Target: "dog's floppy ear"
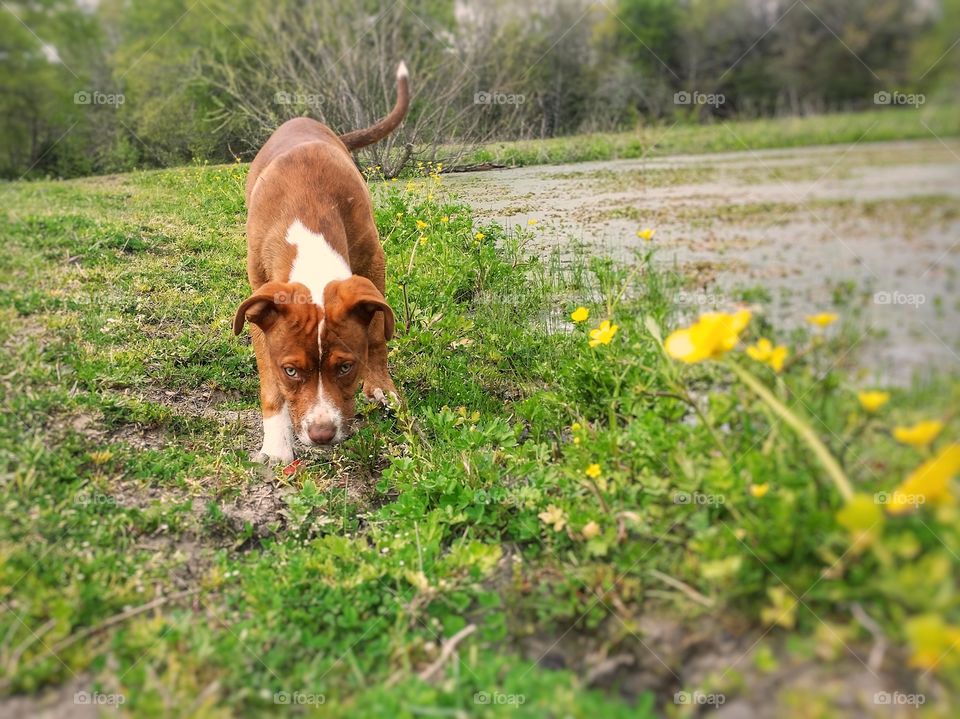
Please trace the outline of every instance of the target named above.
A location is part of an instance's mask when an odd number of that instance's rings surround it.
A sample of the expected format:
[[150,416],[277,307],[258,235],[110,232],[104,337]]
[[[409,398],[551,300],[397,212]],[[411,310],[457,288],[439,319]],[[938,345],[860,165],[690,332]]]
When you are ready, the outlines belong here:
[[384,335],[386,340],[392,339],[395,327],[395,319],[394,314],[384,297],[368,278],[357,275],[339,283],[336,289],[338,298],[342,304],[342,310],[344,314],[351,314],[359,319],[364,325],[368,325],[376,312],[382,312],[384,320]]
[[246,320],[258,326],[261,330],[266,331],[274,324],[281,314],[281,306],[291,301],[291,286],[285,283],[275,282],[270,282],[263,285],[240,305],[235,316],[233,326],[234,334],[239,335]]

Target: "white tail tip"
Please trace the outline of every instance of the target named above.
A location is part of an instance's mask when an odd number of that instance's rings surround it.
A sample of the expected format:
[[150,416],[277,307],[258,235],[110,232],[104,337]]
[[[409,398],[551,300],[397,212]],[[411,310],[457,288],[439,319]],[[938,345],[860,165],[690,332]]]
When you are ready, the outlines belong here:
[[397,71],[397,78],[405,78],[409,76],[408,69],[404,61],[400,61]]

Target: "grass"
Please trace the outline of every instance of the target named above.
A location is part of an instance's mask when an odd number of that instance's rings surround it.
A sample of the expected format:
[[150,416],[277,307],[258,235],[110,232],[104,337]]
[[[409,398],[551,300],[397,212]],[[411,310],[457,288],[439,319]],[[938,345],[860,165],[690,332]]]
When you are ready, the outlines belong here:
[[820,145],[865,143],[893,140],[946,138],[960,135],[960,113],[952,106],[898,108],[864,112],[723,122],[701,125],[679,123],[660,126],[642,126],[631,132],[597,133],[539,140],[491,142],[468,154],[460,163],[465,166],[488,163],[510,166],[554,164],[686,154],[740,151]]
[[[895,392],[885,408],[868,415],[856,401],[861,384],[832,370],[857,334],[851,325],[785,335],[755,319],[743,339],[771,336],[791,345],[792,360],[779,376],[736,352],[722,361],[682,366],[665,355],[657,337],[685,322],[675,302],[684,282],[640,254],[631,267],[585,257],[571,264],[528,255],[529,233],[476,225],[469,209],[447,195],[437,177],[374,186],[376,218],[388,257],[388,298],[398,315],[390,362],[406,402],[392,417],[367,409],[359,432],[334,451],[309,453],[307,465],[293,476],[248,462],[258,444],[256,371],[248,340],[230,333],[234,309],[245,296],[242,186],[245,166],[179,168],[83,181],[4,184],[0,300],[0,502],[0,686],[8,694],[31,695],[59,685],[122,705],[135,716],[219,716],[272,714],[280,702],[332,716],[648,716],[689,713],[692,698],[733,701],[803,666],[839,673],[883,636],[888,650],[877,672],[888,691],[955,691],[960,681],[960,653],[946,641],[960,621],[960,525],[954,503],[931,503],[906,516],[886,517],[874,494],[892,490],[926,455],[889,437],[890,426],[932,416],[947,421],[938,447],[957,435],[955,376]],[[859,493],[855,512],[844,502],[803,440],[731,372],[730,361],[749,371],[784,405],[813,426]],[[588,347],[588,331],[610,316],[620,328],[609,344]],[[590,320],[574,326],[567,317],[580,304],[591,310]],[[804,705],[836,699],[804,689]],[[904,674],[911,659],[937,668]],[[798,697],[776,697],[788,712]]]

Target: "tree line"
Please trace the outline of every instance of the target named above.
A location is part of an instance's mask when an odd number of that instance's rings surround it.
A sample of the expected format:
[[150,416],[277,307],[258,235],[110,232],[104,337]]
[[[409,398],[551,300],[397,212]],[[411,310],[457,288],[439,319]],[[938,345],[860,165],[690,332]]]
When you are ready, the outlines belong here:
[[864,109],[921,96],[925,102],[951,102],[956,98],[960,73],[960,0],[476,0],[63,0],[6,1],[0,11],[0,176],[73,176],[204,161],[248,160],[272,129],[291,116],[311,115],[342,131],[367,125],[392,106],[396,61],[404,58],[411,69],[414,100],[404,130],[361,158],[393,174],[411,160],[456,159],[458,152],[487,140],[533,138],[632,128],[642,123],[693,122]]

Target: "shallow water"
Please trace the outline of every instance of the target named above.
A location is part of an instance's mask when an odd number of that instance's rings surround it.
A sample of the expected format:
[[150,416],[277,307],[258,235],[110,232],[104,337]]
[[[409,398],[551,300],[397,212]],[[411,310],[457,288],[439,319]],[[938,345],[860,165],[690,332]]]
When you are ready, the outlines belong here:
[[474,207],[480,220],[527,227],[528,219],[536,220],[534,245],[545,251],[584,244],[593,251],[628,260],[644,242],[635,235],[640,228],[654,227],[658,261],[679,266],[692,282],[679,299],[692,313],[736,305],[744,290],[764,289],[767,297],[756,309],[770,314],[780,329],[800,324],[807,313],[833,309],[836,297],[844,298],[846,314],[855,325],[846,358],[864,369],[873,382],[904,384],[932,372],[960,374],[960,146],[960,140],[893,142],[543,166],[453,175],[445,183]]

